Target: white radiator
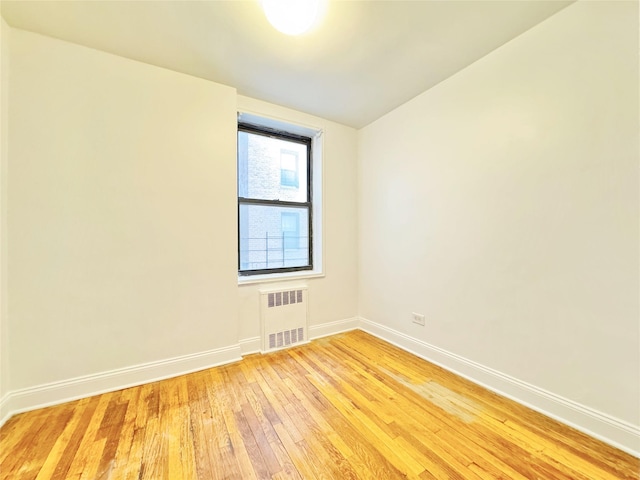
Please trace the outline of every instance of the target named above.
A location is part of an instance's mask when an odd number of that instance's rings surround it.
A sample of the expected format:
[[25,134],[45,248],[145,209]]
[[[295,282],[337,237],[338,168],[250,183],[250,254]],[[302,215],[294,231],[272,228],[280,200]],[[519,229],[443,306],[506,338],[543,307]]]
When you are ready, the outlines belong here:
[[308,329],[307,312],[308,295],[306,287],[298,287],[289,289],[265,290],[260,291],[261,339],[263,353],[305,343],[308,341],[307,334]]

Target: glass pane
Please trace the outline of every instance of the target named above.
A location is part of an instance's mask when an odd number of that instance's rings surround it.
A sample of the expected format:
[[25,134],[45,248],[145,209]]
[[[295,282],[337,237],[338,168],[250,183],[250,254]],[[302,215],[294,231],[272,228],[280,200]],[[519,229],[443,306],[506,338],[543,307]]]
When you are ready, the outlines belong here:
[[259,270],[264,269],[309,266],[308,208],[256,205],[240,205],[240,270]]
[[269,137],[248,132],[238,131],[238,192],[240,197],[257,199],[307,202],[307,145],[291,141]]

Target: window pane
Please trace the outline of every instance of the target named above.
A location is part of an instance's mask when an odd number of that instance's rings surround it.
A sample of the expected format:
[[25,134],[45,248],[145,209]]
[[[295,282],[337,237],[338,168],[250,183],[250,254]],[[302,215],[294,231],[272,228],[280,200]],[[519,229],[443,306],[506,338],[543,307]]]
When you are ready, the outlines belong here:
[[242,131],[238,131],[238,192],[240,197],[268,200],[277,200],[303,202],[307,202],[307,145],[283,139],[279,139]]
[[308,226],[309,217],[307,208],[240,204],[240,270],[257,270],[273,268],[283,268],[305,266],[309,265],[309,249]]
[[281,178],[280,182],[281,186],[295,187],[299,187],[299,173],[298,168],[299,164],[298,153],[293,151],[281,150],[280,157],[280,166]]
[[300,231],[299,227],[300,221],[298,212],[289,212],[282,212],[281,215],[282,235],[285,249],[292,249],[299,248],[300,236]]

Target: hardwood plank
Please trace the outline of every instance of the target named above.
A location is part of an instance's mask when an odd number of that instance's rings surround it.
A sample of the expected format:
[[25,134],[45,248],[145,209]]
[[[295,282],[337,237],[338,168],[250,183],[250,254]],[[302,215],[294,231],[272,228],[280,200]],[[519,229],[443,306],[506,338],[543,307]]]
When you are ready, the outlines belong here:
[[[55,478],[61,476],[62,472],[58,472],[59,467],[65,470],[63,475],[66,476],[66,471],[77,449],[77,445],[82,437],[91,417],[93,410],[89,408],[87,416],[86,405],[91,402],[91,399],[85,399],[77,403],[73,411],[72,417],[66,424],[60,435],[57,439],[52,449],[47,456],[45,461],[39,471],[36,480]],[[65,457],[64,452],[72,453]],[[72,444],[71,448],[68,447]]]
[[300,450],[300,446],[291,438],[287,429],[281,424],[276,424],[274,428],[287,453],[290,457],[293,464],[302,478],[315,478],[309,463],[303,454]]
[[41,424],[39,417],[36,412],[29,412],[28,414],[22,413],[15,415],[7,420],[7,421],[0,431],[0,443],[3,447],[0,451],[0,470],[9,468],[9,461],[14,460],[16,457],[9,457],[9,453],[15,450],[21,450],[19,444],[28,440],[37,430]]
[[[235,412],[235,422],[251,462],[252,467],[255,472],[255,476],[260,479],[266,478],[270,477],[269,471],[256,440],[246,419],[243,412]],[[201,480],[202,479],[207,477],[200,476]]]
[[0,471],[3,475],[8,471],[8,478],[22,477],[27,478],[35,478],[38,472],[54,445],[57,438],[56,432],[60,432],[71,416],[72,412],[69,407],[55,408],[49,407],[46,415],[38,415],[33,425],[33,431],[21,436],[19,440],[11,450],[16,451],[29,451],[29,456],[22,457],[8,453],[0,467]]
[[212,458],[213,449],[211,437],[208,432],[205,420],[210,417],[208,410],[208,398],[203,390],[200,381],[203,376],[200,371],[198,374],[190,376],[188,383],[188,393],[191,411],[189,427],[192,433],[195,465],[195,470],[198,478],[206,478],[206,475],[214,471],[214,464]]
[[512,479],[595,480],[640,479],[640,460],[422,360],[364,332],[354,331],[267,355],[251,355],[237,363],[14,416],[0,431],[0,480],[69,479],[121,480],[314,479]]
[[161,478],[166,478],[167,474],[168,466],[167,445],[165,441],[163,425],[165,408],[161,400],[161,395],[163,387],[162,382],[154,382],[149,390],[145,400],[148,412],[144,433],[144,439],[142,445],[143,452],[142,453],[139,475],[139,480],[151,480]]
[[129,462],[139,465],[140,461],[135,459],[135,452],[140,450],[133,446],[135,435],[136,422],[138,415],[137,406],[142,388],[130,389],[121,392],[121,396],[122,402],[126,403],[126,409],[120,434],[118,437],[114,437],[116,444],[116,450],[113,456],[113,464],[110,478],[127,478],[127,469]]
[[96,441],[96,436],[110,402],[112,394],[110,393],[99,396],[97,405],[86,428],[67,472],[64,478],[77,479],[81,477],[83,472],[89,470],[97,469],[96,455],[101,459],[101,453],[104,446],[104,442]]
[[[218,388],[217,398],[219,401],[222,414],[226,426],[233,451],[239,468],[240,478],[249,480],[258,478],[252,464],[251,458],[248,452],[234,417],[234,410],[227,390],[223,388]],[[213,369],[209,372],[215,385],[220,385],[222,382],[222,377],[219,370]]]

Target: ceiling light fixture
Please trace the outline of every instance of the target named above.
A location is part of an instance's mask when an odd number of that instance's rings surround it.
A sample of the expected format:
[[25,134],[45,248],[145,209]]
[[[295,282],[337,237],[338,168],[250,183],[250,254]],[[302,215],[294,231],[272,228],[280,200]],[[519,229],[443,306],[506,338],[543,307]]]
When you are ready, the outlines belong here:
[[268,20],[274,28],[283,33],[289,35],[299,35],[308,31],[315,24],[319,17],[321,0],[262,0],[262,7]]

